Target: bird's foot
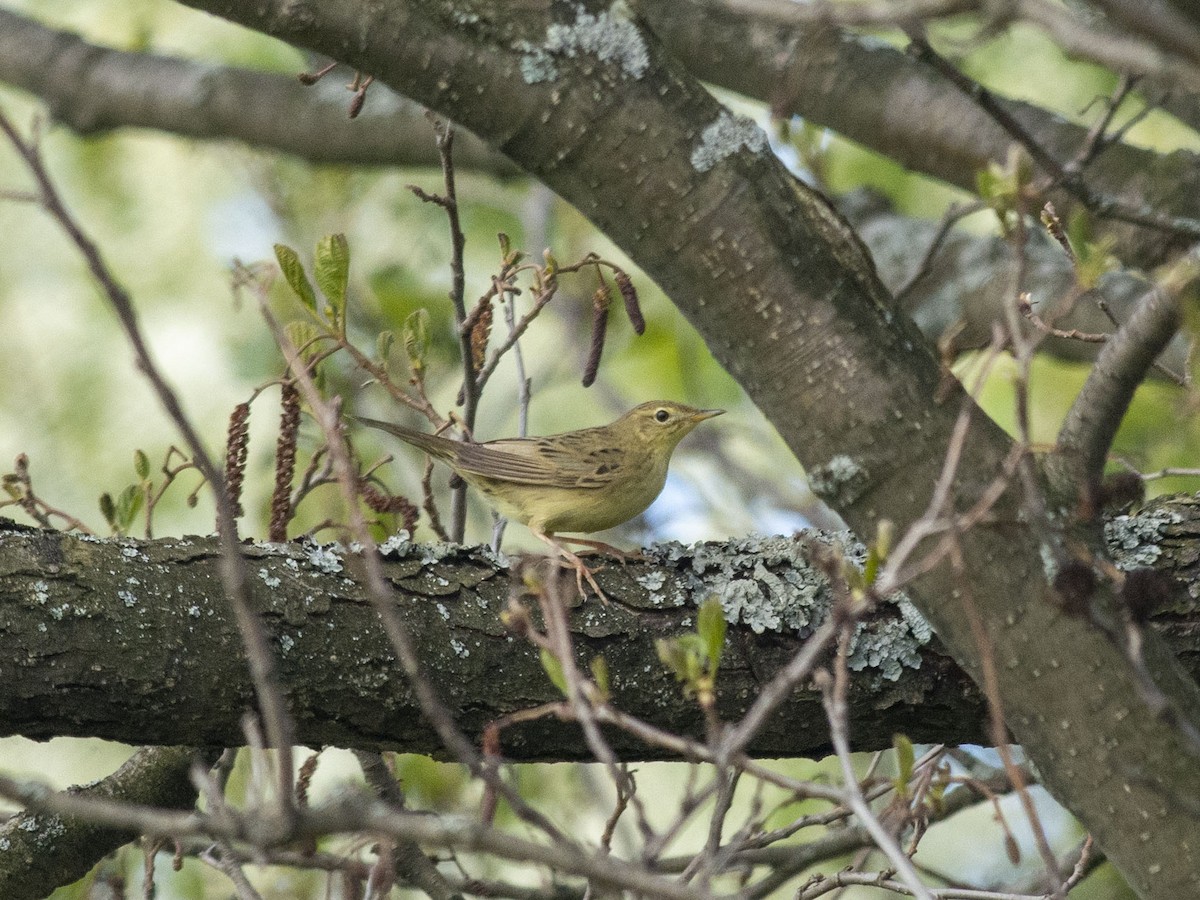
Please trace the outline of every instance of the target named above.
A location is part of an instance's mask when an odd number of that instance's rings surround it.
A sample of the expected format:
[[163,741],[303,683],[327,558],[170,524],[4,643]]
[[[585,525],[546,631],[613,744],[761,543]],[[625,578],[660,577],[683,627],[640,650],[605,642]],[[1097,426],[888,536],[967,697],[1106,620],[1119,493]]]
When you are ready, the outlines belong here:
[[[608,605],[609,600],[595,579],[595,573],[601,571],[603,567],[591,568],[575,553],[563,546],[560,538],[535,532],[536,536],[555,550],[558,557],[557,562],[565,568],[571,568],[575,572],[577,587],[581,598],[586,597],[584,582],[588,584],[601,601]],[[587,545],[591,546],[595,542],[583,541]],[[572,542],[580,542],[573,538]]]
[[581,545],[589,549],[583,553],[602,553],[614,557],[624,566],[630,560],[641,561],[647,559],[641,551],[626,551],[605,542],[573,537],[569,538],[555,535],[555,540],[559,542],[566,542]]

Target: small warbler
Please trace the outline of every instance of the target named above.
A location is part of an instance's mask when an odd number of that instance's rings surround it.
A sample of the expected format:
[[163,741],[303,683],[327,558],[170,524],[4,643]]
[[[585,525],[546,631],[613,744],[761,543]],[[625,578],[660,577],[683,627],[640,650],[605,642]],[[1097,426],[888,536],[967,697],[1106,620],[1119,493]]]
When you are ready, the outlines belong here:
[[669,400],[643,403],[608,425],[540,437],[503,439],[480,443],[458,441],[370,418],[356,418],[361,423],[387,432],[444,462],[484,496],[499,514],[526,525],[536,537],[553,547],[575,569],[581,590],[583,578],[603,597],[589,570],[577,556],[561,545],[562,540],[619,553],[604,543],[576,538],[556,538],[559,531],[591,533],[621,524],[645,510],[663,489],[671,456],[679,441],[703,420],[722,414],[720,409],[698,409]]

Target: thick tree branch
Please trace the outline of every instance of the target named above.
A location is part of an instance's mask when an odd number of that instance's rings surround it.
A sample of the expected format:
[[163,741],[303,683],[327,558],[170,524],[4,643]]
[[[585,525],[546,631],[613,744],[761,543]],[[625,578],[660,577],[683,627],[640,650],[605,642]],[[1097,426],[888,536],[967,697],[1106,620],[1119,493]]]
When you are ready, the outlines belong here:
[[[28,811],[15,814],[0,826],[0,895],[10,900],[40,900],[58,887],[74,882],[87,873],[96,861],[136,837],[137,831],[110,828],[67,814],[43,814]],[[193,805],[197,794],[188,776],[192,765],[202,759],[202,754],[189,747],[142,748],[110,776],[92,785],[71,789],[71,793],[131,804],[185,810]]]
[[[0,8],[0,80],[41,97],[54,118],[85,136],[120,127],[142,127],[205,140],[238,140],[255,147],[278,150],[315,163],[432,167],[440,166],[423,108],[380,85],[370,96],[362,113],[352,121],[347,113],[351,95],[340,72],[332,73],[312,87],[301,84],[297,77],[201,63],[181,58],[116,50],[89,43],[71,33],[52,29],[14,12]],[[516,167],[469,134],[462,134],[455,145],[456,162],[460,167],[502,177],[520,174]]]
[[[71,735],[166,744],[183,741],[216,747],[242,743],[240,714],[253,702],[234,625],[214,591],[218,551],[214,539],[98,540],[10,525],[0,535],[0,659],[17,660],[0,669],[8,689],[0,696],[3,731],[35,737]],[[572,612],[572,636],[583,664],[599,653],[608,661],[619,707],[661,727],[700,735],[701,715],[657,661],[653,641],[690,630],[696,602],[715,594],[740,624],[730,629],[719,685],[722,715],[730,720],[744,713],[763,683],[798,650],[801,640],[828,612],[830,597],[824,577],[809,565],[806,542],[777,538],[655,549],[649,561],[607,567],[597,575],[613,604],[588,603]],[[257,580],[252,600],[277,649],[301,740],[314,745],[385,748],[437,755],[440,744],[419,713],[358,582],[356,560],[315,544],[263,545],[247,548]],[[499,621],[510,591],[509,574],[489,553],[440,545],[399,544],[388,557],[388,577],[408,596],[400,612],[413,632],[421,635],[427,666],[467,733],[478,735],[489,720],[562,699],[543,671],[536,650],[510,636]],[[910,611],[889,604],[870,617],[854,643],[851,730],[856,750],[888,747],[896,730],[925,743],[986,743],[985,710],[969,679],[922,630]],[[1184,497],[1108,523],[1109,546],[1123,566],[1134,568],[1152,563],[1183,586],[1200,576],[1200,501]],[[819,693],[806,687],[793,694],[751,747],[768,756],[821,755],[829,751]],[[574,727],[548,717],[504,731],[504,752],[514,759],[549,760],[586,757]],[[1200,605],[1182,595],[1155,625],[1195,674],[1200,673],[1194,638]],[[663,757],[665,751],[610,731],[614,745],[626,760]]]
[[[1012,140],[981,108],[906,53],[821,26],[778,27],[723,7],[723,0],[638,0],[637,6],[670,51],[703,80],[766,102],[780,115],[796,115],[832,129],[910,168],[974,193],[976,174],[991,162],[1004,163]],[[1125,144],[1115,144],[1088,165],[1083,176],[1094,191],[1184,218],[1200,219],[1200,159],[1189,153],[1162,155]],[[1087,130],[1032,104],[1002,99],[1008,112],[1056,158],[1069,161],[1087,140]],[[1187,239],[1166,240],[1155,230],[1106,221],[1101,232],[1113,236],[1125,262],[1148,266],[1191,244]],[[1074,203],[1063,191],[1053,195],[1054,202],[1066,214]]]
[[[222,746],[242,743],[241,716],[253,701],[235,626],[214,590],[219,555],[214,540],[98,541],[54,532],[11,528],[0,534],[0,658],[21,661],[0,666],[7,688],[0,696],[0,723],[7,734],[96,736],[116,740]],[[721,715],[740,717],[765,682],[828,614],[831,598],[825,577],[810,565],[805,541],[777,538],[654,550],[649,562],[609,565],[596,575],[612,604],[589,603],[572,611],[570,624],[581,667],[600,654],[608,661],[617,706],[664,729],[702,736],[702,715],[656,658],[655,639],[692,631],[696,603],[717,595],[734,621],[721,668]],[[440,754],[440,743],[422,715],[361,586],[361,562],[326,546],[261,544],[244,547],[254,573],[251,602],[269,631],[302,743]],[[563,699],[544,672],[536,648],[510,634],[500,621],[512,589],[508,572],[489,552],[442,545],[398,544],[387,557],[387,576],[405,598],[398,611],[420,641],[430,678],[468,735],[478,736],[495,719]],[[887,604],[858,634],[852,661],[856,674],[854,736],[862,746],[889,746],[897,728],[919,740],[982,741],[980,697],[930,636],[912,607]],[[824,755],[829,745],[819,695],[803,689],[791,697],[750,747],[765,756]],[[517,760],[587,759],[575,727],[548,717],[507,729],[503,736],[504,753]],[[613,733],[613,745],[626,759],[659,758],[671,751]]]

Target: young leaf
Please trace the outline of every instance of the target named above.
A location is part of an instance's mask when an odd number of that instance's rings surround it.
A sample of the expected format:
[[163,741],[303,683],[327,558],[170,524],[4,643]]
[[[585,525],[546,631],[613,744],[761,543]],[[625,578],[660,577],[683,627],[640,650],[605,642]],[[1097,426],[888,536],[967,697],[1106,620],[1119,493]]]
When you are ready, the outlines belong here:
[[429,312],[423,307],[416,310],[407,317],[404,327],[403,342],[411,370],[416,374],[423,370],[429,339]]
[[285,279],[301,302],[311,310],[316,310],[316,298],[314,290],[308,279],[298,255],[294,249],[282,244],[274,244],[276,258]]
[[317,244],[314,265],[314,275],[318,285],[328,300],[333,311],[335,320],[341,318],[341,313],[345,306],[350,258],[350,252],[347,240],[344,234],[337,233],[323,237]]
[[316,353],[318,349],[317,340],[320,336],[320,331],[311,321],[303,320],[296,320],[285,324],[284,329],[286,335],[299,352],[301,357],[305,359],[311,359]]
[[116,519],[117,525],[122,532],[127,532],[141,509],[145,498],[144,492],[139,485],[129,485],[121,493],[116,504]]
[[912,777],[915,758],[914,748],[910,739],[905,735],[897,733],[893,737],[893,743],[896,753],[897,774],[895,780],[896,790],[902,795],[906,795],[908,788],[908,784]]
[[561,662],[547,649],[542,648],[540,652],[541,663],[551,682],[564,696],[568,695],[568,687]]
[[110,493],[106,492],[99,497],[99,504],[100,510],[110,528],[114,530],[117,530],[116,510],[114,501]]
[[701,605],[698,616],[697,631],[702,641],[706,658],[708,675],[715,675],[720,661],[727,625],[721,604],[715,597],[710,597]]
[[147,456],[141,449],[135,451],[134,465],[136,473],[139,479],[144,481],[149,477],[150,467],[149,461]]
[[376,345],[377,357],[382,364],[386,365],[390,356],[392,348],[395,343],[395,335],[393,331],[389,330],[384,330],[378,335]]
[[610,696],[610,682],[609,671],[606,660],[601,654],[592,659],[590,666],[591,674],[596,685],[605,700]]

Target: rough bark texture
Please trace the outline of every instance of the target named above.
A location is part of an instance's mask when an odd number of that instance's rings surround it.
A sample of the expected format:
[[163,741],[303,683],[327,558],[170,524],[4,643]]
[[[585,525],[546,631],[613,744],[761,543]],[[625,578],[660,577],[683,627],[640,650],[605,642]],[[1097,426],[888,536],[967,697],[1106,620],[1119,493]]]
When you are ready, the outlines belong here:
[[[192,5],[342,60],[465,125],[586,213],[667,291],[821,484],[825,495],[860,533],[870,533],[882,517],[904,526],[922,514],[948,445],[960,397],[938,404],[941,372],[918,330],[895,309],[854,237],[822,199],[796,183],[768,152],[765,134],[724,109],[644,31],[600,3],[421,1],[391,3],[191,0]],[[1200,876],[1200,824],[1191,812],[1200,781],[1194,748],[1178,725],[1200,723],[1200,691],[1159,640],[1146,636],[1144,669],[1166,697],[1171,716],[1160,715],[1139,688],[1138,674],[1117,642],[1084,619],[1064,616],[1051,600],[1052,559],[1021,515],[1019,497],[1007,496],[994,508],[992,523],[963,536],[963,577],[942,568],[922,579],[914,597],[953,656],[978,677],[981,651],[995,660],[1006,718],[1056,794],[1080,817],[1141,896],[1169,898],[1195,894]],[[1004,433],[980,416],[973,426],[956,479],[955,497],[964,507],[979,497],[1011,450]],[[977,608],[986,638],[982,648],[971,626],[969,604]],[[1192,194],[1175,182],[1172,196]]]
[[[254,703],[238,636],[218,591],[215,539],[98,540],[10,525],[0,532],[0,660],[0,677],[8,687],[0,697],[0,729],[33,738],[70,735],[143,743],[225,746],[241,743],[240,717]],[[655,658],[654,641],[693,629],[696,602],[716,595],[732,621],[721,669],[721,713],[733,719],[827,613],[831,596],[825,578],[809,564],[810,549],[846,538],[814,533],[800,539],[758,538],[684,548],[671,544],[652,549],[649,560],[608,567],[597,575],[613,602],[582,604],[570,617],[581,664],[602,653],[609,665],[618,706],[662,727],[699,735],[698,712]],[[327,545],[246,545],[255,575],[253,599],[270,628],[300,734],[307,743],[440,754],[438,741],[422,719],[355,575],[355,558]],[[469,734],[501,715],[559,699],[530,645],[510,635],[499,620],[511,588],[508,567],[485,550],[399,542],[386,563],[408,628],[420,635],[426,667]],[[979,692],[906,603],[888,604],[868,617],[855,641],[851,734],[859,751],[889,747],[897,730],[924,742],[987,743]],[[1153,625],[1193,675],[1200,673],[1200,498],[1178,497],[1155,503],[1136,516],[1120,516],[1107,523],[1108,547],[1125,568],[1152,567],[1171,575],[1179,587],[1178,599],[1157,611]],[[753,749],[767,756],[824,755],[829,746],[818,694],[804,687],[784,708]],[[549,719],[507,731],[504,751],[516,760],[541,761],[587,758],[574,727]],[[627,760],[660,758],[663,751],[614,735],[615,745]]]
[[[54,889],[82,878],[100,858],[136,838],[136,834],[62,816],[21,812],[6,820],[0,828],[0,895],[9,900],[38,900],[49,895]],[[196,801],[196,791],[188,775],[193,763],[211,765],[216,755],[207,756],[189,747],[142,748],[114,773],[96,784],[73,788],[71,791],[133,804],[149,804],[169,808],[188,809]]]
[[[0,534],[0,661],[0,732],[38,738],[60,735],[92,736],[129,742],[221,746],[243,744],[240,717],[254,705],[239,636],[220,592],[216,540],[100,541],[12,526]],[[572,611],[571,620],[581,666],[604,655],[618,707],[662,727],[703,738],[700,713],[656,657],[655,640],[694,631],[696,603],[717,595],[733,622],[721,668],[721,712],[728,719],[742,714],[761,686],[828,614],[830,595],[825,577],[809,565],[807,541],[765,537],[686,549],[673,545],[656,548],[650,561],[608,566],[597,576],[611,603],[588,602]],[[253,601],[269,628],[299,735],[306,744],[438,753],[443,750],[420,710],[356,576],[357,560],[331,546],[249,544]],[[406,543],[395,546],[386,566],[407,626],[419,639],[429,677],[470,736],[505,714],[562,699],[542,669],[536,647],[510,634],[499,620],[511,590],[508,568],[484,550]],[[899,730],[920,741],[983,743],[981,697],[907,602],[878,609],[856,638],[853,734],[860,749],[888,747]],[[753,747],[763,756],[825,755],[829,739],[818,691],[799,690]],[[513,759],[551,761],[589,758],[576,727],[549,717],[505,731],[504,752]],[[665,751],[614,733],[614,747],[628,759],[661,758]]]
[[[194,0],[189,4],[348,62],[468,127],[582,210],[662,286],[810,470],[824,476],[825,493],[855,530],[869,534],[882,516],[903,527],[922,513],[950,440],[960,398],[938,405],[938,364],[914,325],[895,310],[856,239],[822,199],[800,186],[770,154],[762,131],[728,112],[646,32],[597,3],[531,3],[515,15],[510,3],[364,2],[297,3],[274,0],[249,6],[229,0]],[[1089,828],[1137,892],[1146,897],[1175,898],[1200,884],[1200,824],[1176,798],[1200,794],[1200,772],[1180,723],[1200,723],[1200,691],[1158,640],[1145,642],[1145,669],[1168,699],[1173,716],[1162,718],[1138,688],[1138,674],[1117,643],[1087,621],[1065,618],[1051,602],[1043,549],[1022,518],[1012,491],[994,509],[994,523],[964,537],[964,576],[936,569],[917,586],[916,600],[954,657],[978,677],[980,652],[967,604],[977,607],[988,653],[995,662],[1007,720],[1043,773],[1048,786]],[[957,474],[955,496],[972,503],[1001,469],[1011,447],[1003,432],[980,416],[974,424]],[[1150,822],[1146,839],[1128,821]]]

